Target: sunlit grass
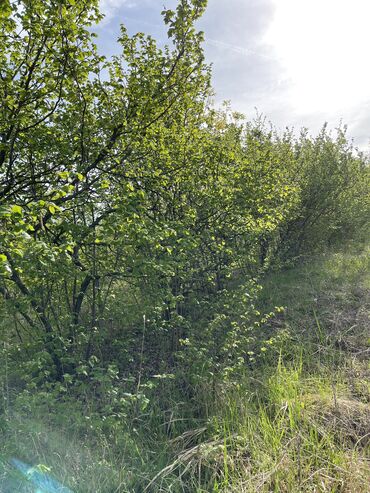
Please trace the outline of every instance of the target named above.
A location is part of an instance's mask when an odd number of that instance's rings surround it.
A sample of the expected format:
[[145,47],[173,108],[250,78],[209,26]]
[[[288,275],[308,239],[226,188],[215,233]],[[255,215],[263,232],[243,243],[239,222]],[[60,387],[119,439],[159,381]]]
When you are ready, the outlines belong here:
[[[369,256],[367,250],[360,252],[334,253],[266,277],[260,303],[262,308],[285,305],[286,311],[275,318],[269,331],[289,330],[290,337],[284,346],[274,348],[253,367],[248,368],[238,381],[219,381],[212,389],[206,385],[192,390],[192,399],[185,398],[176,380],[163,381],[153,393],[149,407],[141,412],[132,414],[111,428],[95,426],[94,417],[84,416],[84,407],[70,402],[48,401],[48,395],[30,397],[19,395],[14,408],[7,408],[1,420],[1,446],[2,468],[0,475],[3,491],[36,492],[35,487],[24,481],[11,465],[10,458],[15,457],[33,466],[45,467],[48,474],[76,493],[193,492],[237,493],[272,492],[341,492],[354,493],[367,490],[369,455],[370,391],[367,376],[370,333],[368,320]],[[94,409],[94,401],[85,408]]]

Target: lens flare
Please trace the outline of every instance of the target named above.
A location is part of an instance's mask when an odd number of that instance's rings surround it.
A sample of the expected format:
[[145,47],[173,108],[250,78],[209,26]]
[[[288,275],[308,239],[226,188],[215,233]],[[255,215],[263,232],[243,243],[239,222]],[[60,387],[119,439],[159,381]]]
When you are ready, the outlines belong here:
[[15,458],[11,458],[10,462],[22,475],[27,481],[37,488],[34,491],[34,493],[73,493],[71,490],[57,481],[48,474],[42,471],[40,467],[33,467]]

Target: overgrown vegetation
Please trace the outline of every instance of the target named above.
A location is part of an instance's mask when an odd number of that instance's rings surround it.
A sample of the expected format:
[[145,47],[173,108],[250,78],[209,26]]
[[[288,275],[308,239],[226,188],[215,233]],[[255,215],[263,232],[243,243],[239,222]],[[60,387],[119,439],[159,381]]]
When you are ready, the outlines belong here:
[[366,361],[369,349],[368,301],[369,273],[366,238],[369,232],[370,176],[367,158],[351,146],[342,127],[333,135],[324,127],[316,138],[303,131],[298,137],[288,131],[280,135],[262,121],[249,122],[226,106],[218,111],[212,105],[210,71],[203,58],[202,36],[194,25],[206,7],[205,0],[180,0],[176,11],[164,10],[163,18],[168,27],[169,46],[161,50],[152,38],[140,34],[130,37],[122,26],[119,42],[122,53],[109,61],[97,53],[90,27],[101,19],[96,1],[15,0],[1,6],[0,83],[0,214],[1,374],[2,393],[0,421],[2,470],[0,476],[3,491],[63,491],[46,479],[48,471],[75,492],[149,492],[360,491],[366,489],[370,408]]

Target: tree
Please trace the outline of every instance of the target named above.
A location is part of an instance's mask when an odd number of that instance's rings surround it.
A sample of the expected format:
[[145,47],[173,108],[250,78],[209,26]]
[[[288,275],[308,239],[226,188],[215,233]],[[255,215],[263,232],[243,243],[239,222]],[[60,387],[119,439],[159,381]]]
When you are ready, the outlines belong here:
[[[209,70],[204,65],[201,47],[202,34],[195,31],[194,24],[205,8],[204,0],[180,1],[176,11],[163,11],[173,48],[158,49],[152,38],[139,34],[130,38],[122,26],[119,42],[123,53],[110,61],[98,55],[89,27],[100,19],[96,1],[27,1],[17,0],[4,10],[1,26],[2,41],[0,56],[1,97],[0,200],[2,228],[1,245],[2,277],[1,292],[34,331],[34,336],[44,343],[53,361],[58,379],[62,378],[63,368],[60,339],[67,339],[72,345],[86,294],[90,290],[93,299],[89,324],[91,331],[96,326],[98,295],[105,280],[110,287],[112,278],[128,275],[127,266],[117,260],[122,248],[122,241],[106,263],[101,261],[99,232],[107,227],[114,243],[115,233],[108,225],[131,221],[139,225],[148,172],[146,157],[153,143],[164,132],[179,126],[178,119],[197,111],[207,97],[209,85]],[[85,357],[89,356],[90,335],[85,348]]]

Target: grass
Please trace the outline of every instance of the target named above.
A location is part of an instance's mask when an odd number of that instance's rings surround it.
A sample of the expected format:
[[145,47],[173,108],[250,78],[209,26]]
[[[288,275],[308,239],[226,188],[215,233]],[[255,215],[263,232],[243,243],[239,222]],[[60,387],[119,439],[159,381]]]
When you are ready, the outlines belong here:
[[[264,288],[260,300],[260,310],[269,310],[274,306],[286,306],[286,310],[274,318],[266,329],[266,336],[282,331],[290,334],[284,345],[273,347],[255,367],[246,369],[244,376],[236,382],[221,382],[211,389],[194,390],[192,401],[188,401],[176,392],[176,382],[163,382],[163,389],[145,411],[129,419],[120,427],[112,429],[110,434],[96,431],[94,423],[86,424],[83,409],[58,407],[49,409],[36,403],[6,411],[2,419],[0,450],[4,460],[0,477],[1,491],[32,491],[26,483],[22,485],[9,464],[8,459],[15,456],[32,465],[43,464],[51,468],[51,473],[76,493],[193,492],[235,493],[274,492],[333,492],[354,493],[369,491],[370,477],[370,387],[369,383],[370,325],[369,320],[370,258],[368,249],[361,252],[329,253],[290,269],[270,274],[263,280]],[[11,481],[18,481],[17,490],[8,489]]]
[[245,386],[227,394],[227,403],[220,402],[219,415],[234,429],[240,445],[229,446],[228,450],[233,472],[221,491],[249,492],[260,491],[293,492],[297,491],[348,492],[368,491],[369,480],[370,406],[369,354],[370,350],[369,295],[370,279],[369,250],[358,253],[341,253],[331,254],[294,268],[271,275],[265,279],[261,307],[267,308],[276,305],[287,305],[284,315],[274,321],[274,330],[288,329],[291,342],[281,349],[276,366],[273,357],[253,373],[252,379],[246,375]]

